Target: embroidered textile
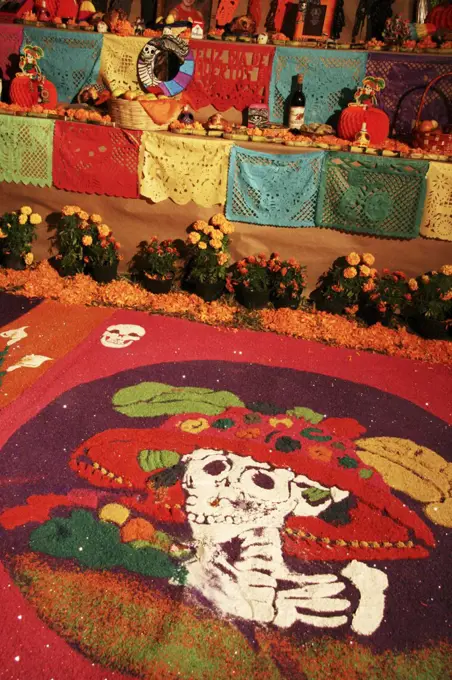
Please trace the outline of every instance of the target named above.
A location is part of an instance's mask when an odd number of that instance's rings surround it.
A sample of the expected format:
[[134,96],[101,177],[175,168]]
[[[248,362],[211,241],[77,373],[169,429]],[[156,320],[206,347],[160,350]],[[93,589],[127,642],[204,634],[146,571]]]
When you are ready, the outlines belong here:
[[[452,58],[445,56],[394,54],[369,54],[366,75],[382,77],[386,80],[386,87],[378,96],[379,106],[389,115],[391,122],[391,126],[395,134],[400,135],[410,134],[416,117],[421,98],[428,83],[437,76],[452,71]],[[430,91],[421,117],[426,120],[435,119],[441,124],[447,124],[450,105],[452,98],[452,77],[447,77],[437,83]]]
[[139,198],[138,173],[141,132],[115,128],[57,121],[55,128],[55,135],[53,159],[53,183],[57,188],[89,194],[102,194],[127,198]]
[[425,192],[425,178],[428,168],[428,162],[394,160],[389,158],[373,157],[344,153],[329,154],[323,169],[317,207],[316,222],[318,226],[331,227],[357,233],[399,238],[414,238],[418,236]]
[[233,143],[223,141],[184,137],[171,134],[160,134],[145,132],[143,136],[144,156],[140,190],[141,194],[157,203],[170,197],[178,205],[184,205],[191,200],[202,206],[225,204],[229,155]]
[[1,115],[0,120],[0,181],[30,184],[43,187],[52,185],[52,149],[53,143],[54,121],[45,119],[38,119]]
[[63,31],[30,27],[25,27],[23,35],[23,45],[28,44],[40,46],[44,51],[44,57],[40,60],[39,65],[44,75],[56,86],[58,94],[58,102],[72,102],[84,85],[95,83],[99,74],[100,58],[102,47],[102,36],[97,33],[85,33],[79,32],[70,35]]
[[428,238],[435,238],[445,240],[452,241],[452,165],[436,162],[430,162],[427,178],[427,189],[420,231],[421,235]]
[[105,34],[103,37],[103,45],[102,49],[100,70],[103,81],[113,93],[118,88],[123,90],[130,89],[141,89],[138,79],[137,72],[137,60],[140,53],[149,40],[149,38],[135,37],[122,37],[111,34]]
[[254,103],[267,103],[268,99],[270,78],[272,71],[272,60],[274,52],[274,47],[270,46],[255,47],[244,44],[219,43],[215,41],[191,41],[191,46],[193,50],[195,59],[195,71],[194,76],[184,96],[190,103],[195,110],[199,109],[210,104],[218,111],[225,111],[232,107],[242,111]]
[[324,152],[319,152],[291,155],[281,155],[262,153],[234,146],[231,153],[228,182],[228,192],[226,208],[226,216],[231,220],[264,225],[298,227],[315,226],[315,216],[317,195],[320,181]]
[[283,123],[286,103],[292,88],[293,78],[299,73],[304,74],[303,88],[306,98],[306,122],[329,123],[334,114],[338,114],[353,98],[353,93],[364,78],[367,58],[367,53],[351,52],[342,53],[318,49],[296,49],[278,46],[274,56],[270,90],[270,111],[271,121]]
[[15,24],[2,24],[1,30],[0,49],[0,79],[5,80],[11,80],[19,69],[18,66],[18,62],[11,61],[11,57],[19,54],[23,35],[23,27]]

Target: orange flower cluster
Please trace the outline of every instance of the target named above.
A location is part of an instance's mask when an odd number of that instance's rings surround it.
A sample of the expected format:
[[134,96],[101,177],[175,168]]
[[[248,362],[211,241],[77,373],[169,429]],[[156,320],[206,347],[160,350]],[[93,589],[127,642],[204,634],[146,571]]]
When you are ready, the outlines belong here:
[[101,123],[106,124],[111,123],[111,117],[108,115],[102,116],[98,111],[89,111],[85,109],[67,108],[60,106],[55,109],[51,109],[45,108],[41,105],[34,105],[30,107],[25,107],[18,104],[8,104],[0,101],[0,112],[7,113],[12,115],[19,114],[27,114],[33,116],[59,118],[66,118],[80,122],[91,123]]

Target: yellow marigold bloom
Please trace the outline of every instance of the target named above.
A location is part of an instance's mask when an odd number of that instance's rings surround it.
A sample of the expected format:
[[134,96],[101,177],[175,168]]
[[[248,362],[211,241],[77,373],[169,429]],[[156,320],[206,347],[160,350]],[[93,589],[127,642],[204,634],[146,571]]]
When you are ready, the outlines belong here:
[[227,221],[225,216],[223,215],[224,214],[218,213],[211,218],[210,222],[213,226],[218,227],[219,227]]
[[345,278],[350,279],[355,278],[357,275],[357,269],[354,267],[349,267],[344,270],[343,274]]
[[4,233],[2,229],[0,229],[0,238],[6,238],[7,236],[8,235]]
[[368,266],[364,265],[361,265],[359,269],[360,271],[360,275],[363,276],[367,277],[370,276],[371,272],[371,270]]
[[444,265],[440,268],[439,272],[445,275],[452,275],[452,265]]
[[87,212],[80,210],[78,214],[79,214],[79,216],[83,221],[87,221],[89,219],[89,215]]
[[451,289],[445,293],[441,296],[440,296],[443,301],[448,301],[452,299],[452,289]]
[[99,236],[104,237],[104,238],[108,236],[110,232],[110,228],[105,224],[100,224],[97,228]]
[[362,257],[362,261],[367,265],[370,267],[374,264],[375,261],[375,257],[370,253],[363,253]]
[[430,281],[430,277],[427,275],[423,275],[421,278],[421,279],[424,284],[428,284]]
[[102,221],[102,219],[100,215],[96,214],[91,214],[89,220],[90,218],[90,221],[96,224],[100,224]]
[[231,222],[227,221],[220,226],[220,228],[223,234],[230,234],[234,232],[234,226]]
[[351,252],[346,258],[347,263],[350,265],[354,266],[359,264],[361,260],[359,254],[355,252]]
[[378,272],[376,268],[371,268],[370,271],[370,276],[373,278],[377,276]]
[[408,286],[412,292],[418,290],[418,285],[417,281],[413,278],[410,278],[408,281]]
[[79,224],[80,229],[84,230],[89,228],[89,223],[85,220]]
[[209,244],[212,248],[216,249],[220,249],[221,247],[221,242],[213,238],[209,240]]
[[208,223],[203,220],[198,220],[193,223],[192,228],[197,231],[204,231],[205,227],[209,226],[206,224]]
[[213,233],[213,238],[217,240],[222,241],[224,238],[224,234],[219,229],[215,229],[215,230]]
[[212,226],[208,224],[206,224],[204,228],[202,230],[204,234],[209,235],[213,234],[215,232],[215,228]]
[[27,253],[24,257],[25,264],[28,266],[32,264],[34,260],[34,258],[33,253]]
[[193,245],[197,244],[200,241],[201,237],[199,233],[194,231],[189,234],[188,239]]
[[21,213],[26,216],[31,215],[32,211],[32,208],[28,206],[22,206],[20,210]]
[[62,210],[62,214],[66,216],[70,216],[74,215],[75,211],[73,207],[71,206],[64,206]]
[[227,263],[229,258],[227,254],[225,253],[219,253],[217,257],[218,264],[221,266]]
[[85,246],[91,246],[93,241],[92,237],[89,235],[84,235],[82,239],[82,244]]
[[20,225],[24,225],[27,223],[28,219],[27,215],[25,214],[21,214],[19,217],[19,223]]
[[201,241],[201,242],[198,243],[198,248],[203,250],[207,248],[207,244],[206,243]]
[[40,215],[36,213],[32,213],[30,216],[30,223],[33,225],[37,225],[41,224],[42,220],[41,216]]

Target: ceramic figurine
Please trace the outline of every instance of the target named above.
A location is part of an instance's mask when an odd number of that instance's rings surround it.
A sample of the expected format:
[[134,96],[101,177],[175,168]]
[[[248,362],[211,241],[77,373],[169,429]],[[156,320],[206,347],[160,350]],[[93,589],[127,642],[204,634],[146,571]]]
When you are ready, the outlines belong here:
[[370,141],[370,136],[367,130],[367,126],[366,122],[363,122],[360,131],[356,134],[355,138],[355,142],[357,146],[365,148],[369,147]]
[[266,45],[268,42],[268,36],[266,33],[262,33],[258,35],[257,39],[257,43],[261,45]]
[[178,121],[186,125],[190,125],[194,123],[194,118],[193,114],[189,111],[189,109],[188,105],[185,105],[182,110],[178,118]]
[[368,76],[362,80],[362,86],[357,89],[354,95],[355,105],[362,106],[376,106],[377,102],[376,94],[385,88],[385,80],[378,77]]
[[137,18],[134,25],[134,34],[137,36],[142,36],[144,32],[145,28],[145,24],[143,19],[141,18]]

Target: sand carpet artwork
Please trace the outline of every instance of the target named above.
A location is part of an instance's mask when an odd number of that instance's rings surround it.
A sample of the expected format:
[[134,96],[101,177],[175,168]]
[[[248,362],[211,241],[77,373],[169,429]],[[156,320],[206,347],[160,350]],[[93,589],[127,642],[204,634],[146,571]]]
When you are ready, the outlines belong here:
[[[270,334],[220,329],[187,321],[123,310],[93,309],[43,302],[8,312],[0,323],[1,380],[0,479],[0,581],[5,623],[0,632],[6,678],[133,678],[199,680],[320,680],[329,678],[416,679],[442,680],[450,676],[450,556],[452,545],[452,405],[445,397],[452,387],[450,367],[351,351]],[[30,355],[50,358],[34,369],[23,358]],[[17,381],[21,373],[35,376]]]

